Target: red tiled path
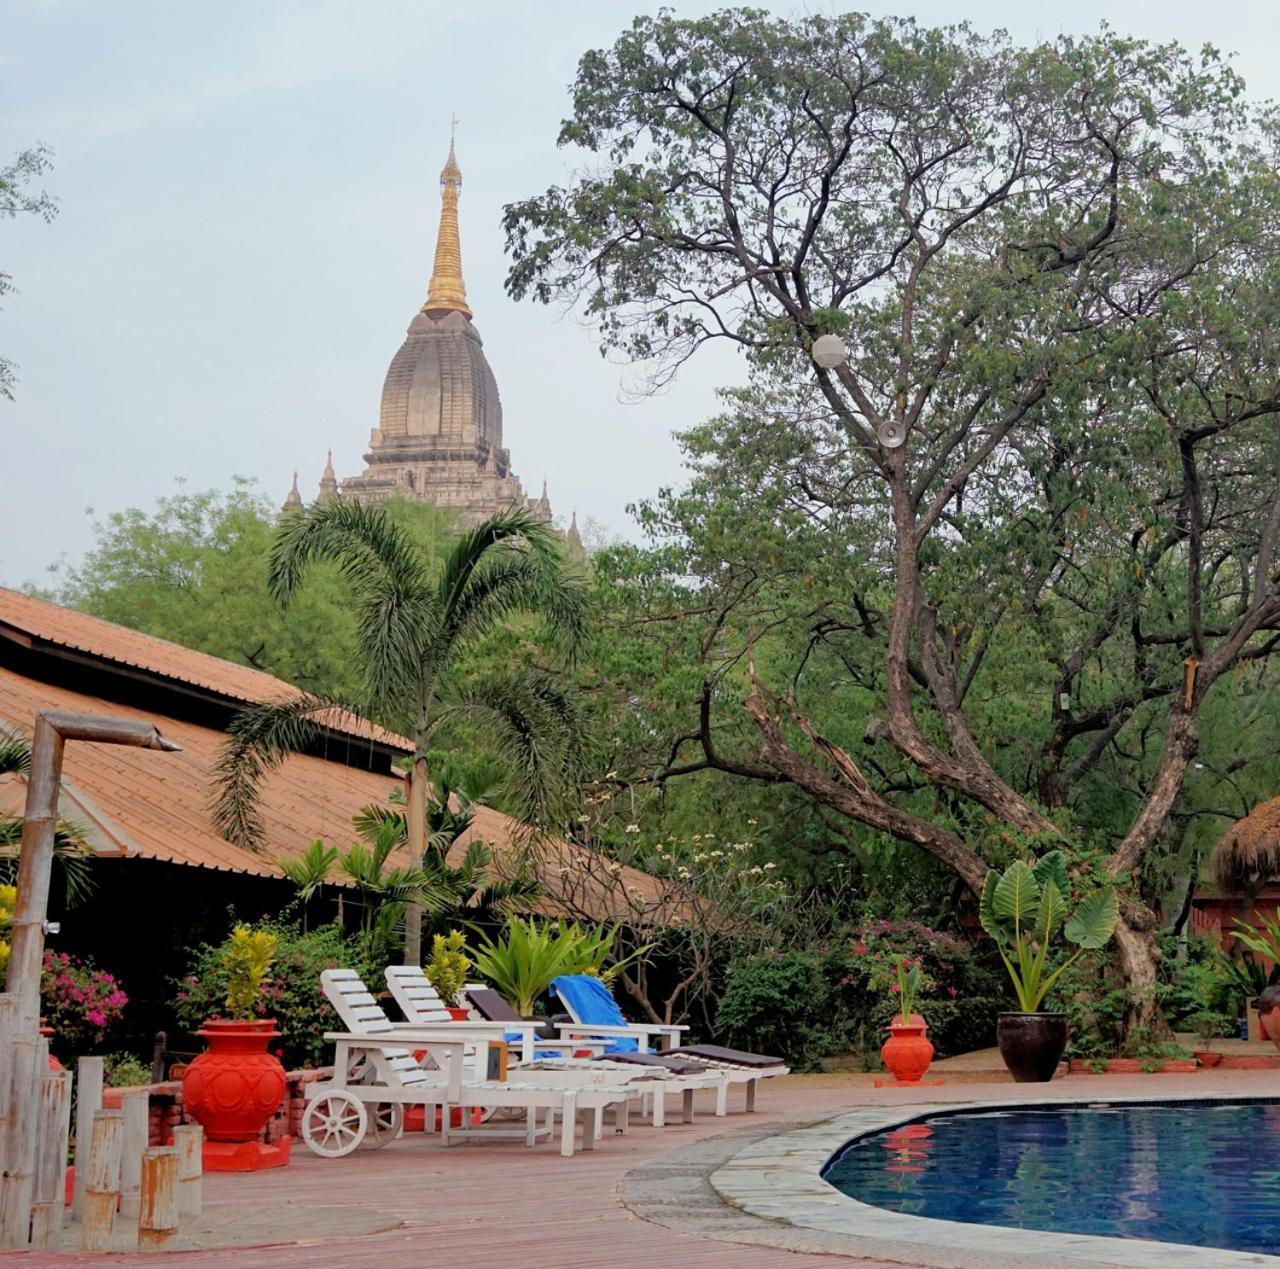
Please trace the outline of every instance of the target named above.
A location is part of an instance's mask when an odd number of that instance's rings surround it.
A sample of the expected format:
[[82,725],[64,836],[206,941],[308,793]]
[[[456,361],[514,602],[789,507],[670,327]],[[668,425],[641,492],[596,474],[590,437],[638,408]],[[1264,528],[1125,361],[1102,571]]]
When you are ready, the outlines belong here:
[[[512,1264],[537,1268],[603,1262],[616,1269],[695,1265],[700,1269],[778,1269],[879,1264],[859,1257],[785,1252],[773,1248],[699,1238],[636,1218],[617,1200],[618,1183],[627,1172],[674,1149],[728,1129],[825,1116],[861,1105],[1035,1097],[1078,1099],[1100,1094],[1169,1095],[1231,1092],[1280,1095],[1280,1072],[1203,1072],[1193,1076],[1073,1076],[1033,1090],[1010,1084],[955,1084],[910,1091],[873,1090],[861,1076],[805,1076],[772,1081],[761,1092],[762,1114],[718,1120],[703,1112],[692,1125],[675,1124],[659,1131],[636,1124],[626,1138],[607,1137],[596,1151],[564,1159],[548,1145],[531,1152],[514,1143],[492,1142],[443,1149],[420,1137],[334,1162],[314,1158],[300,1143],[289,1168],[250,1176],[209,1175],[205,1182],[206,1211],[246,1202],[292,1206],[283,1218],[294,1231],[306,1231],[306,1212],[366,1204],[390,1212],[407,1224],[386,1233],[309,1245],[253,1247],[167,1255],[164,1262],[248,1269],[311,1267],[315,1269]],[[29,1253],[12,1260],[26,1269],[93,1264],[156,1265],[154,1256],[81,1257]]]

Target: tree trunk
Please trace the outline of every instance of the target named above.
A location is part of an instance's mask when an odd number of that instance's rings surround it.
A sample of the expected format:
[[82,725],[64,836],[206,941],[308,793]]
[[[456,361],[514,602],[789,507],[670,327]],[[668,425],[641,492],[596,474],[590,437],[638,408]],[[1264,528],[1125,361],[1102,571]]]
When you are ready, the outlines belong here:
[[1126,987],[1127,996],[1123,1035],[1126,1046],[1144,1042],[1162,1042],[1172,1040],[1172,1032],[1161,1011],[1157,997],[1157,978],[1160,955],[1157,939],[1157,922],[1149,910],[1128,908],[1117,923],[1114,936],[1118,953],[1118,965]]
[[[424,860],[426,844],[426,805],[428,789],[428,778],[425,758],[420,751],[415,754],[410,770],[406,798],[406,819],[409,866],[414,869],[421,869]],[[419,904],[410,903],[406,906],[405,924],[404,965],[417,966],[422,965],[421,944],[422,910]]]

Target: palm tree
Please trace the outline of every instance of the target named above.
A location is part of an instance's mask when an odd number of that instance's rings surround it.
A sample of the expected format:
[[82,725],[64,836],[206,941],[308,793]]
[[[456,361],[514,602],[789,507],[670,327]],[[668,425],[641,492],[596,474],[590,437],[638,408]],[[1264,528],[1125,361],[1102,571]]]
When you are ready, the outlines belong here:
[[[277,532],[268,567],[272,596],[287,606],[310,568],[322,562],[334,563],[350,585],[355,599],[362,698],[353,708],[409,737],[414,745],[405,804],[410,869],[422,869],[427,840],[428,750],[442,723],[463,716],[487,728],[502,759],[507,793],[522,820],[539,829],[566,822],[580,766],[581,731],[573,698],[547,673],[529,666],[478,674],[466,681],[458,669],[464,654],[509,617],[528,613],[544,620],[551,643],[567,656],[573,656],[587,632],[588,598],[584,581],[567,567],[559,539],[550,527],[523,510],[503,511],[463,534],[438,568],[382,508],[335,499],[286,516]],[[257,788],[265,773],[321,735],[325,710],[354,706],[305,694],[289,702],[256,706],[237,715],[220,762],[215,821],[226,838],[257,850],[264,832],[257,808]],[[411,902],[406,915],[405,963],[420,964],[421,907]]]
[[[448,897],[446,904],[434,908],[433,932],[442,932],[461,909],[473,920],[484,922],[499,911],[526,909],[541,893],[541,884],[523,866],[504,876],[497,874],[493,849],[481,840],[472,840],[455,866],[447,861],[453,845],[472,827],[476,808],[502,784],[499,777],[490,766],[462,773],[445,764],[435,774],[428,793],[427,826],[423,870],[434,892]],[[398,843],[407,843],[407,819],[399,807],[373,804],[363,807],[353,820],[359,837],[374,842],[382,832],[390,832]]]

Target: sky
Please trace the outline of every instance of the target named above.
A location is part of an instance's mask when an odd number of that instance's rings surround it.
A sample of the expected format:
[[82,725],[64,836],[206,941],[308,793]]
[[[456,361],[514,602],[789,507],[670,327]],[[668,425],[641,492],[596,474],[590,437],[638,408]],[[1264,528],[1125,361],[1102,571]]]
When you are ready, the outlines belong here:
[[[0,352],[20,364],[16,402],[0,402],[0,585],[47,581],[50,564],[77,560],[92,543],[94,518],[186,489],[225,488],[244,475],[282,502],[297,467],[304,496],[312,497],[329,447],[340,477],[359,473],[387,367],[426,292],[439,207],[438,181],[454,113],[463,186],[460,220],[467,294],[503,397],[505,437],[516,472],[535,494],[546,477],[557,517],[593,518],[614,535],[635,536],[625,507],[683,479],[674,434],[715,412],[715,388],[741,380],[744,367],[729,349],[705,349],[661,395],[634,401],[627,367],[603,359],[591,330],[555,310],[506,299],[501,207],[571,177],[575,159],[554,145],[579,56],[611,42],[636,13],[658,8],[635,0],[304,0],[116,0],[0,0],[0,163],[38,140],[54,149],[55,166],[44,182],[61,206],[56,221],[0,220],[0,266],[19,286],[0,311]],[[1077,0],[1068,8],[1007,0],[863,2],[862,9],[940,24],[963,18],[982,29],[1004,27],[1021,41],[1094,30],[1103,18],[1123,32],[1233,51],[1254,96],[1280,98],[1280,5],[1273,0]],[[842,8],[830,3],[766,5],[785,15]],[[679,14],[696,17],[722,6],[672,0]]]

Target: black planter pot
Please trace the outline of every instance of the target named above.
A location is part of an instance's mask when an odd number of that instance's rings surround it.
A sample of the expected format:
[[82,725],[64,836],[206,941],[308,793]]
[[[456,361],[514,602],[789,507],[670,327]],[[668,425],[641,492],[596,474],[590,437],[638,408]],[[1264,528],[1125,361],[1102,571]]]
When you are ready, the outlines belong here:
[[997,1021],[997,1042],[1003,1061],[1016,1082],[1047,1082],[1054,1076],[1066,1046],[1069,1029],[1067,1015],[1060,1013],[1029,1013],[1012,1012],[999,1014]]

